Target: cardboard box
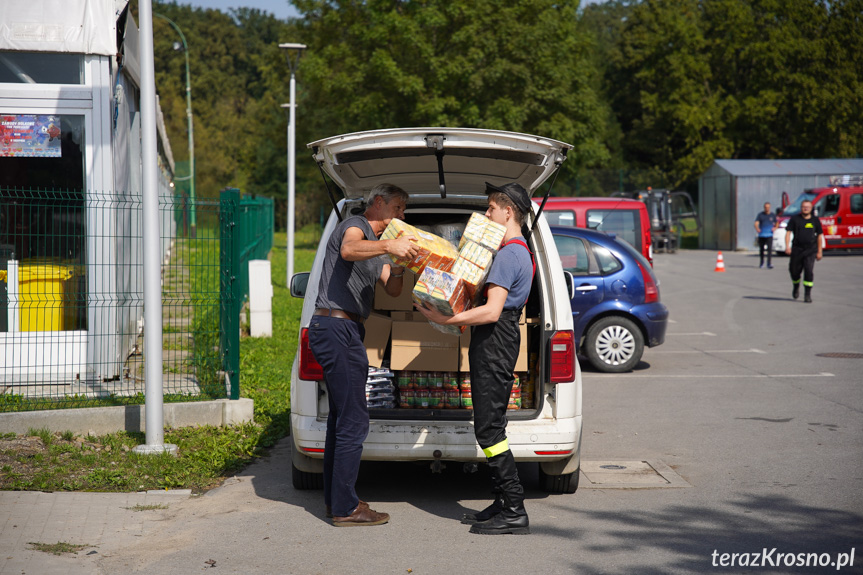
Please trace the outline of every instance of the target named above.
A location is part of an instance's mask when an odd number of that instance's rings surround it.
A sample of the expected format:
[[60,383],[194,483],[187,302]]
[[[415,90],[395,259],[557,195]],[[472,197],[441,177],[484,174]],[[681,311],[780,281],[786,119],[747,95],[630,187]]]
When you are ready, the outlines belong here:
[[[527,327],[524,323],[519,325],[520,335],[520,345],[519,352],[514,370],[516,372],[521,372],[528,371],[528,358],[527,350],[528,344],[527,340],[528,338]],[[459,346],[459,372],[470,372],[469,355],[469,350],[471,338],[471,330],[467,329],[460,337]]]
[[470,305],[470,299],[463,280],[451,273],[429,267],[425,268],[422,275],[418,277],[416,284],[412,292],[413,301],[420,305],[426,304],[437,309],[444,315],[451,316],[468,309]]
[[391,370],[449,371],[454,371],[458,370],[459,350],[459,337],[441,333],[427,322],[394,321],[392,325],[392,333]]
[[389,314],[393,321],[424,322],[428,321],[422,314],[417,311],[393,311]]
[[456,248],[448,241],[432,233],[421,230],[394,217],[381,236],[381,239],[396,239],[404,235],[413,235],[416,239],[416,244],[419,249],[418,253],[413,259],[401,258],[390,256],[395,265],[403,266],[419,276],[427,266],[447,271],[451,268],[458,255]]
[[392,324],[391,318],[385,315],[372,312],[364,323],[365,331],[364,344],[366,348],[370,366],[381,367],[390,339]]
[[402,291],[398,297],[393,297],[386,293],[385,289],[380,283],[376,283],[373,309],[383,311],[399,310],[408,311],[413,310],[412,292],[415,282],[416,276],[412,273],[406,271],[404,277]]

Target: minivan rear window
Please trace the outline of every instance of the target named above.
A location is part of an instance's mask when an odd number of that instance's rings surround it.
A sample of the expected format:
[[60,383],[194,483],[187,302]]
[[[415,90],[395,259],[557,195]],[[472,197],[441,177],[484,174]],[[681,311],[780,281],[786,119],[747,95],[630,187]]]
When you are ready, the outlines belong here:
[[548,221],[549,225],[554,225],[576,227],[575,213],[569,210],[544,210],[544,213]]
[[595,209],[587,211],[587,228],[594,229],[615,235],[616,237],[624,240],[632,246],[639,248],[640,228],[639,213],[635,210],[606,210]]

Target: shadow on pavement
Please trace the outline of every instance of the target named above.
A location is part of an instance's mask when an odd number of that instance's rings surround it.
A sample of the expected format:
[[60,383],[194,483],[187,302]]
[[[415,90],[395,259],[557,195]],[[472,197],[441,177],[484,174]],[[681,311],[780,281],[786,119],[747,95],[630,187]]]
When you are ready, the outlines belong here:
[[[587,554],[602,553],[649,557],[652,551],[658,548],[673,552],[677,560],[660,568],[639,568],[640,575],[657,575],[673,572],[697,573],[717,569],[734,573],[749,572],[837,572],[837,565],[813,566],[816,554],[819,559],[835,561],[839,554],[848,554],[863,541],[863,516],[852,512],[822,508],[804,504],[786,496],[752,494],[726,503],[721,510],[707,512],[701,507],[689,505],[674,505],[652,511],[582,511],[594,531],[600,524],[602,537],[608,544],[588,546],[582,549]],[[750,554],[750,563],[754,554],[768,554],[770,561],[759,560],[761,566],[749,565],[722,568],[718,562],[723,553]],[[607,572],[573,561],[573,572],[594,574]],[[787,566],[781,557],[776,561],[779,553],[794,553],[794,566]],[[797,565],[799,554],[810,554],[808,567]],[[861,572],[859,555],[853,568],[847,567],[838,572]],[[713,564],[713,551],[717,552],[715,569]]]
[[[472,473],[465,472],[463,462],[443,462],[444,467],[439,474],[431,472],[430,463],[362,461],[356,487],[359,498],[373,503],[372,508],[386,512],[388,502],[405,503],[439,517],[460,520],[463,514],[481,509],[491,502],[490,483],[487,465],[480,464],[477,471]],[[291,440],[287,436],[274,447],[267,458],[246,469],[238,478],[251,478],[255,493],[259,497],[296,506],[325,521],[323,490],[300,490],[294,488],[291,476]],[[538,488],[538,464],[521,462],[518,466],[519,475],[525,490],[526,506],[531,500],[542,499],[550,496]],[[460,501],[479,501],[476,506],[464,506]]]

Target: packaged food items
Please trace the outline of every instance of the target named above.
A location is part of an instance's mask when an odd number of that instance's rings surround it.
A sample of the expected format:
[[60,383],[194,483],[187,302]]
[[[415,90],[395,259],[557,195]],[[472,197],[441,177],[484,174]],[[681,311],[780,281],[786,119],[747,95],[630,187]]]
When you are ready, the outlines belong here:
[[428,388],[428,382],[429,376],[428,372],[424,371],[418,371],[413,373],[413,380],[415,384],[415,389]]
[[415,408],[425,409],[429,408],[430,394],[429,389],[417,389],[416,392]]
[[473,409],[472,402],[472,396],[471,391],[460,391],[461,402],[462,408],[466,409],[471,410]]
[[521,382],[520,377],[518,373],[514,373],[513,375],[514,381],[512,388],[514,390],[520,390],[521,388]]
[[507,407],[508,410],[512,410],[521,409],[522,403],[521,394],[521,390],[513,390],[510,395]]
[[461,405],[461,399],[459,391],[456,389],[453,389],[445,391],[445,407],[452,409],[458,409]]
[[393,218],[379,239],[396,239],[404,235],[413,235],[419,251],[414,258],[399,258],[395,256],[389,256],[395,264],[409,269],[419,276],[427,266],[449,271],[458,255],[456,248],[449,242],[441,237],[408,224],[399,219]]
[[491,250],[473,241],[468,240],[463,243],[452,269],[452,273],[463,280],[472,300],[482,288],[488,275],[494,255]]
[[469,240],[481,245],[496,253],[502,242],[507,228],[492,221],[476,211],[471,216],[465,228],[459,244],[459,250],[463,248],[465,242]]
[[408,371],[399,371],[396,379],[398,388],[401,390],[408,389],[413,389],[417,386],[414,381],[412,372]]
[[370,367],[368,373],[365,389],[368,408],[392,408],[396,407],[395,385],[393,383],[394,373],[385,367],[380,368]]
[[368,380],[366,386],[366,394],[367,404],[369,408],[394,408],[396,404],[395,389],[390,379],[377,380],[379,381]]
[[416,394],[415,390],[409,389],[403,389],[399,388],[399,407],[409,409],[414,407]]
[[[412,300],[419,305],[428,304],[447,316],[451,316],[470,308],[470,295],[463,280],[451,273],[430,266],[425,268],[417,280],[412,293]],[[463,332],[465,327],[447,326],[431,323],[434,327],[445,333],[451,333],[458,335]]]
[[470,375],[469,374],[465,374],[462,376],[462,380],[459,386],[462,391],[470,391],[471,389]]
[[441,389],[433,389],[429,391],[428,407],[432,409],[444,408],[445,392]]
[[443,389],[443,372],[433,371],[435,372],[429,372],[429,383],[428,385],[430,390],[437,389]]
[[450,372],[443,372],[442,376],[443,386],[445,390],[448,389],[458,390],[458,378],[454,373]]

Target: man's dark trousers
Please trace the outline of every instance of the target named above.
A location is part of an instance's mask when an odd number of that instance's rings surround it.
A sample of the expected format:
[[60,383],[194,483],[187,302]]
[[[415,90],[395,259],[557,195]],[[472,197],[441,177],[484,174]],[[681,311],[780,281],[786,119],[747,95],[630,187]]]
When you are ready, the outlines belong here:
[[519,508],[523,514],[524,491],[518,476],[515,460],[509,448],[506,433],[507,418],[506,411],[514,381],[513,372],[519,351],[520,335],[518,324],[520,310],[503,310],[497,323],[480,325],[473,328],[469,353],[474,414],[475,436],[480,447],[486,455],[491,474],[493,496],[502,495],[505,499],[507,507]]
[[811,289],[814,284],[814,266],[817,254],[817,246],[803,250],[793,246],[789,264],[789,271],[793,284],[799,284],[802,272],[803,278],[803,285],[807,290]]
[[764,265],[765,255],[767,256],[767,265],[770,266],[772,265],[771,261],[772,255],[772,237],[757,237],[758,241],[760,256],[760,265],[763,266]]
[[324,492],[325,504],[330,506],[335,517],[349,516],[359,503],[355,488],[362,452],[362,445],[369,432],[369,418],[365,389],[368,372],[368,357],[363,341],[365,333],[364,326],[351,320],[322,316],[313,316],[309,329],[309,340],[312,353],[323,368],[328,392],[329,409],[324,458]]

